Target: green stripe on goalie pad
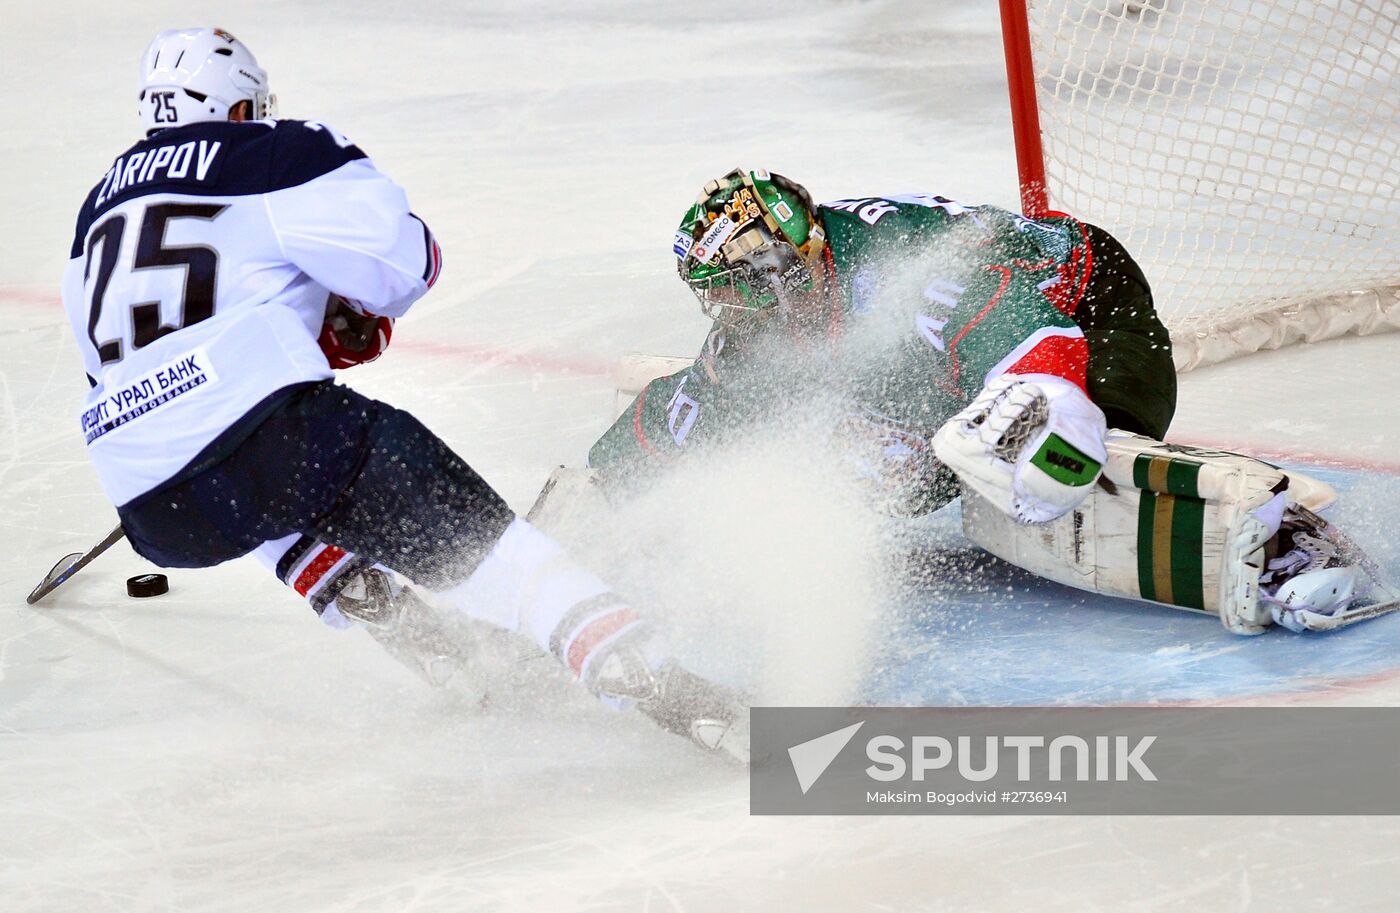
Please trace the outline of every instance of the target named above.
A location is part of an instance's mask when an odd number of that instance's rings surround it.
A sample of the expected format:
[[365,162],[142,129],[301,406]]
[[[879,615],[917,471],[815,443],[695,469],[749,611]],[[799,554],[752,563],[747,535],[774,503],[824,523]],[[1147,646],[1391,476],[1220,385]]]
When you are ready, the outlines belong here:
[[1137,547],[1139,591],[1143,598],[1186,608],[1205,610],[1203,539],[1206,503],[1203,499],[1163,494],[1144,489],[1139,500]]
[[1177,497],[1172,526],[1171,541],[1171,571],[1176,605],[1197,609],[1204,609],[1203,577],[1203,532],[1205,508],[1205,501],[1197,498]]
[[1083,486],[1093,483],[1101,468],[1101,464],[1071,445],[1057,434],[1051,433],[1041,447],[1032,457],[1030,462],[1056,481],[1066,485]]
[[1198,481],[1202,463],[1144,452],[1134,459],[1133,468],[1134,486],[1140,489],[1195,498],[1200,496]]
[[1157,595],[1153,560],[1153,536],[1156,495],[1145,489],[1140,496],[1138,508],[1137,545],[1138,581],[1140,594],[1145,600],[1162,601]]

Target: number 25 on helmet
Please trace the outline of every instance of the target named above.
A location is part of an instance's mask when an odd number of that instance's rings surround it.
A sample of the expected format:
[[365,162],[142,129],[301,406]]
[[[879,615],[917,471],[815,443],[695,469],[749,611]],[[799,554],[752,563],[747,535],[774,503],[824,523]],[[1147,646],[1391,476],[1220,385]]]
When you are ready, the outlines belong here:
[[241,102],[249,102],[248,118],[254,120],[276,116],[276,100],[269,92],[267,75],[247,48],[231,34],[219,28],[187,28],[162,31],[154,38],[142,57],[140,80],[140,113],[147,135],[158,130],[196,122],[228,120],[231,109]]
[[684,216],[675,235],[673,250],[678,259],[678,273],[699,299],[705,315],[732,324],[757,311],[781,302],[789,293],[809,289],[826,240],[809,193],[802,186],[769,171],[737,169],[704,185],[698,198]]

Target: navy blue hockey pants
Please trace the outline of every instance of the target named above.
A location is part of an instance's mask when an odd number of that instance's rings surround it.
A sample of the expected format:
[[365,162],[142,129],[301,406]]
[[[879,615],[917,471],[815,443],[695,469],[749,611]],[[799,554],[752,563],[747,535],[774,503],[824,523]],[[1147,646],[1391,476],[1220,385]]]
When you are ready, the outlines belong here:
[[136,552],[163,567],[206,567],[243,555],[266,541],[295,533],[307,534],[399,571],[421,585],[438,590],[466,578],[515,516],[497,493],[461,458],[411,414],[329,382],[287,390],[226,432],[170,482],[118,509],[122,524]]

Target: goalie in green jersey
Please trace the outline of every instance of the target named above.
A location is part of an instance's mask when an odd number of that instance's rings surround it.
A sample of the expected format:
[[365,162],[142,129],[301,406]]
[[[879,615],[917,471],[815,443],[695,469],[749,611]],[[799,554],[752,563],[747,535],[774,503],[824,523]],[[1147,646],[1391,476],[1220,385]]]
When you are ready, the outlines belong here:
[[[608,477],[641,480],[675,455],[736,433],[758,418],[815,396],[845,404],[838,430],[887,511],[912,516],[939,507],[958,494],[954,473],[979,457],[958,451],[981,448],[976,439],[935,441],[935,433],[966,408],[986,409],[982,394],[1041,401],[1048,414],[1009,477],[987,480],[988,493],[1024,521],[1047,521],[1073,507],[1097,478],[1109,425],[1161,439],[1175,408],[1175,377],[1167,333],[1156,316],[1147,280],[1119,243],[1105,232],[1063,215],[1036,221],[989,206],[970,207],[930,194],[864,198],[814,205],[805,188],[770,172],[737,170],[706,185],[674,236],[679,272],[715,322],[700,357],[689,369],[653,381],[590,452],[590,464]],[[780,351],[796,348],[809,354],[797,360]]]
[[[1334,628],[1396,609],[1397,601],[1369,572],[1358,548],[1316,513],[1336,498],[1325,483],[1244,456],[1161,443],[1175,410],[1176,386],[1169,336],[1155,313],[1149,284],[1133,259],[1108,232],[1063,214],[1033,219],[991,206],[968,206],[931,194],[857,198],[816,205],[804,187],[766,170],[736,170],[705,185],[673,238],[678,271],[714,322],[698,358],[683,370],[652,380],[589,452],[591,476],[610,492],[628,492],[693,453],[814,411],[826,420],[813,433],[836,447],[870,489],[874,505],[893,515],[919,516],[962,495],[964,531],[972,541],[1010,562],[1070,586],[1218,615],[1231,631],[1256,634],[1275,622],[1297,630]],[[1366,600],[1367,577],[1387,598]]]

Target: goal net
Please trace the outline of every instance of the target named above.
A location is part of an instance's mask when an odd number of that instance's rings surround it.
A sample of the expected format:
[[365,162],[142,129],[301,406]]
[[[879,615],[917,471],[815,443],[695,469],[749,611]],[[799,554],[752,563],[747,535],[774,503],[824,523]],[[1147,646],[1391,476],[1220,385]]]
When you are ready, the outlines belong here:
[[1296,342],[1400,327],[1400,3],[1391,0],[1001,0],[1024,209],[1030,214],[1061,210],[1110,230],[1142,264],[1173,338],[1179,370]]

